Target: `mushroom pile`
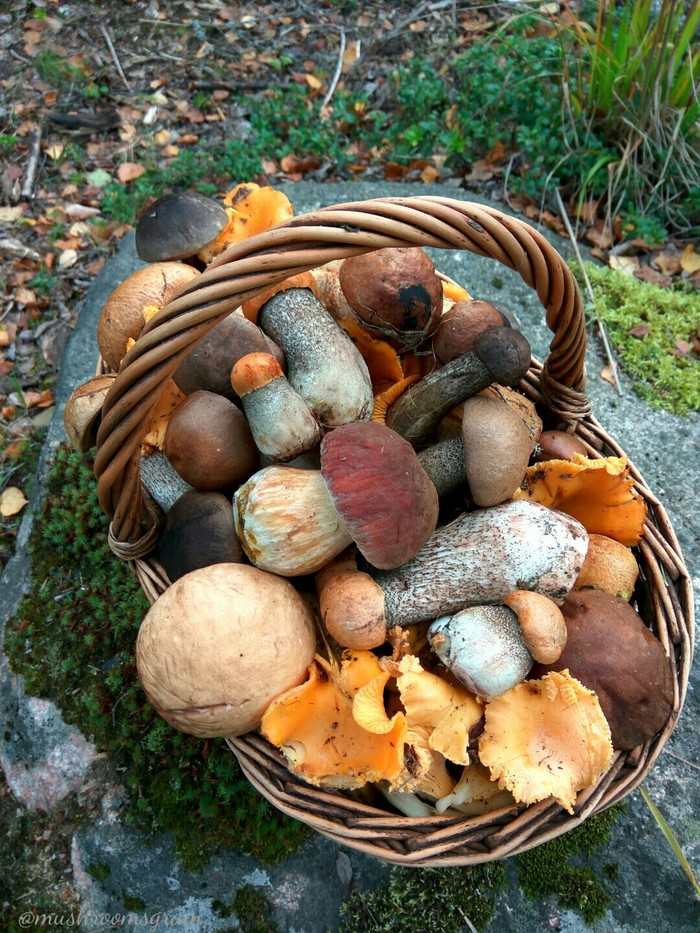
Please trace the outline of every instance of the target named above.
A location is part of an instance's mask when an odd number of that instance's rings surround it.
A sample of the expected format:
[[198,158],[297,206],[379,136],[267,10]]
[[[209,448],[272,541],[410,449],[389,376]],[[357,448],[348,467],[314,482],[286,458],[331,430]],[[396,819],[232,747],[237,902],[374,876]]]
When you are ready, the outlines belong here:
[[[191,350],[167,385],[144,433],[141,462],[142,483],[164,514],[156,555],[172,583],[149,610],[135,644],[138,672],[148,700],[173,727],[203,737],[240,735],[257,729],[285,755],[290,771],[311,784],[352,792],[370,786],[404,814],[474,813],[552,798],[572,813],[578,792],[596,782],[610,767],[615,749],[631,749],[653,737],[672,713],[673,689],[668,655],[632,605],[639,570],[633,549],[642,536],[646,504],[636,493],[624,458],[595,456],[577,437],[557,430],[517,387],[531,364],[530,346],[506,311],[438,275],[425,250],[392,248],[350,258],[295,276],[236,309]],[[74,445],[84,451],[94,445],[102,403],[123,357],[149,318],[230,243],[293,216],[284,194],[244,184],[219,201],[188,193],[165,197],[148,208],[137,228],[138,253],[150,263],[115,289],[99,318],[98,343],[108,372],[77,388],[66,407],[66,428]]]

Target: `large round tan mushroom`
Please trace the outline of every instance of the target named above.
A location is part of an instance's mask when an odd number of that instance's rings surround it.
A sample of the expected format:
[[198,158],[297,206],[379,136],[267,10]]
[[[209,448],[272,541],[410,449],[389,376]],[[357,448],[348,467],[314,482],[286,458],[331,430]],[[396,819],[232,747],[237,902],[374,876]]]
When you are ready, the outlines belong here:
[[315,651],[315,631],[312,613],[289,581],[247,565],[224,563],[199,569],[180,578],[161,595],[146,615],[139,632],[136,647],[137,670],[147,698],[160,715],[176,729],[201,737],[236,736],[257,728],[266,709],[277,696],[304,682]]

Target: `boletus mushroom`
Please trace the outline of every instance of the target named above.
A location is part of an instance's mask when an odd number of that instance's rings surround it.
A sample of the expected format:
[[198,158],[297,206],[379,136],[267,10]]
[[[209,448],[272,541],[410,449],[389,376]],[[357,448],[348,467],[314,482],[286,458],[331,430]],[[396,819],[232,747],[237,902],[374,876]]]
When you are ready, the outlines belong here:
[[159,558],[171,582],[194,570],[220,563],[240,563],[244,557],[236,535],[231,505],[224,495],[219,492],[192,490],[182,495],[167,513],[165,524],[159,540]]
[[197,490],[222,490],[238,485],[250,476],[258,467],[259,455],[245,416],[233,403],[221,396],[205,391],[198,391],[187,397],[174,412],[168,424],[164,451],[167,458],[183,479]]
[[137,671],[148,700],[160,715],[178,730],[202,737],[237,736],[258,727],[266,710],[275,698],[304,681],[315,651],[315,628],[311,610],[289,582],[248,565],[223,563],[196,570],[175,581],[155,602],[141,624],[136,645]]
[[443,289],[431,259],[422,248],[386,248],[346,259],[340,267],[339,280],[343,295],[365,328],[369,330],[400,350],[410,350],[422,344],[437,327],[443,307]]
[[182,191],[163,196],[150,205],[139,219],[135,232],[137,253],[145,262],[159,262],[178,259],[189,260],[195,259],[198,253],[211,243],[228,226],[229,218],[227,212],[220,202],[194,191]]
[[97,326],[97,341],[101,356],[110,369],[117,371],[126,352],[129,339],[137,339],[145,325],[144,310],[153,307],[160,308],[167,304],[179,289],[189,283],[200,274],[196,269],[185,264],[174,262],[164,262],[144,267],[131,274],[111,292],[101,312]]
[[457,301],[441,315],[432,340],[432,348],[438,360],[444,364],[473,349],[476,339],[482,332],[491,327],[511,326],[494,304],[486,301],[475,299]]
[[561,671],[568,669],[572,676],[596,693],[611,730],[613,747],[627,751],[649,740],[666,725],[674,710],[674,693],[671,663],[661,643],[647,627],[636,611],[625,601],[597,589],[573,591],[561,606],[567,629],[567,644],[557,661],[537,668],[537,674],[551,670]]

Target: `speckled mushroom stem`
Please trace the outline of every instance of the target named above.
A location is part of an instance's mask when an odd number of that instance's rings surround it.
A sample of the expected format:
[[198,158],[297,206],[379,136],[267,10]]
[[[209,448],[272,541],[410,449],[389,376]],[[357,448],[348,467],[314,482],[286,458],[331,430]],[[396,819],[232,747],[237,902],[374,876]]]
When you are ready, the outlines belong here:
[[419,452],[418,459],[421,465],[425,470],[436,488],[439,498],[462,486],[466,486],[467,481],[466,477],[463,440],[459,435],[441,441]]
[[384,592],[386,626],[404,626],[454,612],[467,606],[495,604],[513,590],[524,589],[539,592],[557,601],[563,600],[572,588],[584,562],[588,545],[588,535],[581,524],[569,516],[529,501],[513,500],[502,505],[465,514],[443,528],[437,530],[415,557],[397,569],[388,572],[368,571]]
[[487,329],[476,341],[474,350],[463,354],[425,377],[410,387],[387,411],[386,424],[417,447],[422,445],[452,408],[496,382],[507,386],[516,385],[528,370],[531,360],[530,346],[521,332],[504,327]]
[[370,419],[373,407],[373,396],[370,378],[366,363],[352,341],[309,289],[294,288],[278,293],[268,300],[259,312],[258,323],[262,330],[283,349],[287,362],[287,377],[290,384],[304,400],[320,425],[328,427]]

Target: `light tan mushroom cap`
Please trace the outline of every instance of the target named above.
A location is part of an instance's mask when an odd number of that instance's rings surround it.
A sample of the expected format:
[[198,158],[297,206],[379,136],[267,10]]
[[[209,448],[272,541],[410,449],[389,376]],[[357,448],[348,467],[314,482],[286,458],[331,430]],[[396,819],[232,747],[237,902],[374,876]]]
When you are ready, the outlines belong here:
[[543,595],[532,591],[516,590],[509,594],[501,600],[501,604],[510,608],[517,615],[524,642],[534,660],[544,664],[551,664],[559,658],[566,644],[567,636],[566,624],[562,612],[554,601]]
[[525,681],[487,703],[485,715],[485,728],[479,742],[479,757],[501,788],[510,790],[518,802],[530,804],[551,796],[572,815],[577,792],[591,785],[611,767],[613,752],[610,729],[595,693],[584,686],[566,671],[549,673],[540,680]]
[[140,628],[136,646],[137,670],[148,700],[167,721],[181,731],[203,737],[236,736],[257,728],[267,707],[276,697],[304,681],[315,650],[315,626],[309,609],[290,582],[247,565],[219,563],[185,575],[164,592],[148,612]]
[[573,590],[589,588],[599,589],[613,596],[617,596],[627,601],[631,599],[639,572],[639,568],[635,557],[631,550],[618,541],[603,535],[591,534],[589,538],[589,549],[581,571],[574,585]]

